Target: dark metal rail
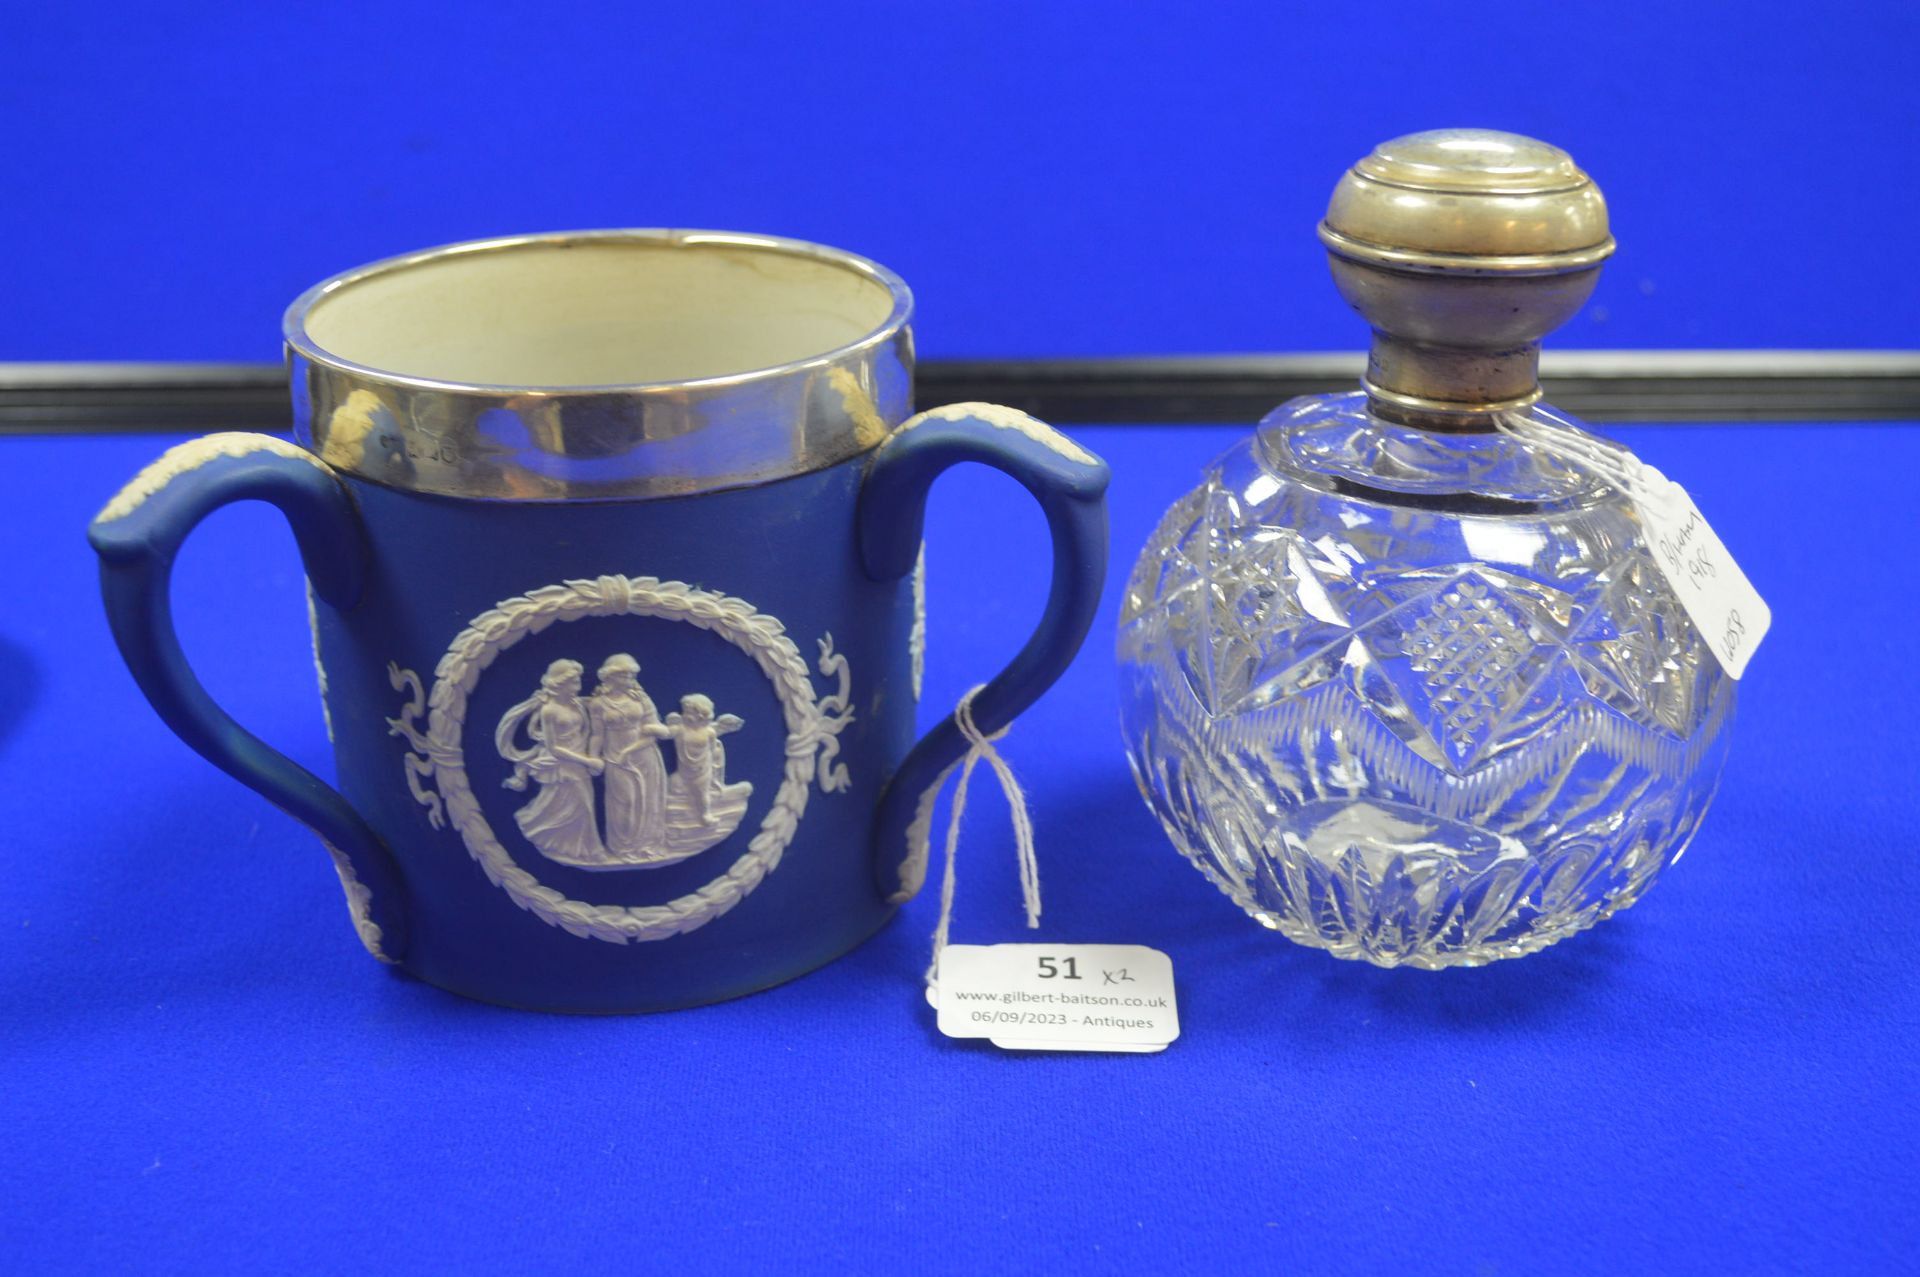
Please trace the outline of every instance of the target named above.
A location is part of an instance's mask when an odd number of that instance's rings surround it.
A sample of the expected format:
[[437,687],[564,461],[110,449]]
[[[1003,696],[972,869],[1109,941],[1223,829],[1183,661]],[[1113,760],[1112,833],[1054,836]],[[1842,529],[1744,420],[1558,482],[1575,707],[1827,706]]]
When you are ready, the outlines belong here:
[[[1574,415],[1597,421],[1773,421],[1920,420],[1920,351],[1560,351],[1544,355],[1543,381],[1549,400]],[[1297,354],[1053,360],[927,361],[918,370],[918,396],[924,405],[985,399],[1015,406],[1057,423],[1250,422],[1287,397],[1354,387],[1365,363],[1359,354]],[[158,432],[226,429],[285,430],[290,423],[283,369],[271,364],[0,363],[0,434]]]
[[[1548,400],[1573,415],[1596,421],[1719,421],[1920,420],[1920,351],[1668,351],[1616,352],[1548,351],[1542,357],[1542,382]],[[1365,368],[1363,355],[1315,354],[1092,360],[927,363],[919,374],[919,397],[927,403],[980,399],[1004,403],[1061,423],[1250,422],[1291,396],[1353,388]]]

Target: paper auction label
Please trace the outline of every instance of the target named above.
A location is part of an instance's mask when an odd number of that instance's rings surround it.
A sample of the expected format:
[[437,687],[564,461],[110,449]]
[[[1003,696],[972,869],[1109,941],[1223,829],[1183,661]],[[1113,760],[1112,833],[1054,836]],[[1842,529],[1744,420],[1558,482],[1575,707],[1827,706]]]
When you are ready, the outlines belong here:
[[1652,466],[1642,465],[1630,491],[1657,561],[1701,635],[1730,677],[1738,679],[1771,623],[1771,612],[1681,485],[1669,479]]
[[955,944],[941,951],[938,973],[938,1027],[943,1034],[957,1038],[986,1038],[1004,1049],[1021,1050],[1155,1052],[1164,1049],[1179,1033],[1171,959],[1161,951],[1139,945],[1005,944],[986,946]]
[[1498,430],[1596,476],[1629,495],[1650,543],[1651,552],[1691,621],[1728,676],[1738,680],[1771,623],[1771,612],[1682,486],[1622,448],[1602,442],[1544,408],[1496,417]]

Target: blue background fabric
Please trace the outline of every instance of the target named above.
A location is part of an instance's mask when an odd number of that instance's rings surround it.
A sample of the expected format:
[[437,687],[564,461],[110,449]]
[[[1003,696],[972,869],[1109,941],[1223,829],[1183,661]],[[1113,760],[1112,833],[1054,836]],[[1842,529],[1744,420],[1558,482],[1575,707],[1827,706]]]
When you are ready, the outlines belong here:
[[273,359],[279,310],[311,282],[361,262],[450,240],[589,226],[690,226],[784,234],[853,248],[898,270],[921,294],[920,352],[940,358],[1346,349],[1358,344],[1350,314],[1329,286],[1313,231],[1337,175],[1381,140],[1418,129],[1461,124],[1526,132],[1566,146],[1609,195],[1621,248],[1591,303],[1558,340],[1560,347],[1905,347],[1920,343],[1920,281],[1893,262],[1920,192],[1920,114],[1913,71],[1920,7],[1901,0],[1809,6],[1784,0],[1699,0],[1654,5],[1587,0],[1464,6],[1451,0],[1372,3],[878,3],[521,5],[393,0],[373,10],[351,5],[14,3],[0,17],[0,120],[7,142],[6,196],[0,203],[0,359]]
[[[1032,796],[1047,907],[1041,931],[1024,932],[1003,804],[982,777],[963,848],[955,939],[1143,942],[1173,955],[1185,1032],[1162,1056],[1017,1056],[939,1038],[919,989],[936,902],[927,894],[852,956],[792,985],[734,1003],[649,1018],[568,1019],[490,1009],[385,973],[358,949],[328,860],[307,833],[182,748],[138,699],[101,621],[84,523],[167,439],[0,439],[0,1271],[664,1271],[1883,1272],[1920,1270],[1914,718],[1915,426],[1621,428],[1616,434],[1691,488],[1777,613],[1745,685],[1725,785],[1692,850],[1634,910],[1542,954],[1472,972],[1385,972],[1338,962],[1263,933],[1177,857],[1134,793],[1118,740],[1111,644],[1116,585],[1082,659],[1004,743]],[[1920,345],[1920,282],[1885,249],[1910,237],[1920,139],[1913,4],[1390,5],[1134,4],[455,6],[399,0],[362,19],[347,5],[14,5],[0,16],[8,191],[0,207],[0,359],[274,359],[279,311],[304,286],[355,263],[448,240],[577,226],[702,225],[816,238],[876,257],[915,286],[925,358],[1359,348],[1364,336],[1329,284],[1313,229],[1337,174],[1381,138],[1446,123],[1506,127],[1564,144],[1606,189],[1622,249],[1559,348]],[[220,512],[187,548],[177,583],[182,633],[210,688],[243,722],[326,774],[293,542],[263,507]],[[961,472],[937,487],[930,517],[928,721],[1014,652],[1045,594],[1040,515],[1007,479]],[[1116,580],[1162,510],[1243,427],[1079,429],[1111,464]]]
[[[956,940],[1142,942],[1173,956],[1184,1034],[1164,1055],[1020,1055],[939,1038],[919,988],[937,903],[929,891],[853,955],[793,984],[729,1004],[648,1017],[567,1019],[471,1004],[378,968],[357,946],[328,859],[307,833],[186,751],[140,703],[99,618],[83,524],[166,439],[0,441],[0,827],[6,830],[0,925],[0,1271],[704,1271],[1845,1272],[1914,1271],[1920,982],[1915,981],[1913,518],[1920,426],[1788,427],[1630,427],[1613,432],[1691,489],[1775,608],[1775,628],[1747,674],[1725,786],[1696,843],[1642,904],[1542,954],[1467,972],[1378,971],[1296,947],[1254,925],[1176,855],[1134,792],[1118,739],[1111,648],[1116,588],[1080,661],[1003,742],[1032,797],[1047,909],[1039,932],[1024,932],[1004,806],[983,776],[962,845]],[[294,546],[264,506],[217,513],[183,556],[176,591],[184,641],[215,694],[265,737],[325,772]],[[1013,651],[1045,594],[1040,516],[1012,481],[970,467],[937,487],[929,518],[928,721]],[[1113,464],[1114,576],[1121,576],[1159,513],[1241,429],[1109,427],[1074,432]]]

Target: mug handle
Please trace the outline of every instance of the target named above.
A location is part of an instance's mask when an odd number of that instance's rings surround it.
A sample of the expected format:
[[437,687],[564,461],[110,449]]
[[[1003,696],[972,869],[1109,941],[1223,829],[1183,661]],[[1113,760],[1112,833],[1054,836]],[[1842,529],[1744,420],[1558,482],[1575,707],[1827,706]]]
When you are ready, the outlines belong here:
[[[1053,558],[1050,592],[1040,624],[1010,664],[980,690],[972,705],[973,718],[984,735],[1000,731],[1031,704],[1066,670],[1092,624],[1104,582],[1107,555],[1106,464],[1058,431],[1023,412],[991,404],[963,403],[923,412],[899,425],[878,448],[862,485],[857,512],[857,535],[864,569],[874,581],[895,580],[915,569],[921,551],[926,497],[933,481],[953,464],[970,461],[984,463],[1018,480],[1042,506],[1051,535]],[[894,904],[910,899],[925,881],[932,810],[943,781],[969,748],[951,715],[934,727],[914,746],[882,795],[875,829],[876,872],[880,890]]]
[[323,841],[341,878],[358,935],[371,954],[385,962],[398,962],[406,942],[399,873],[388,850],[364,819],[333,788],[245,730],[215,703],[192,672],[181,650],[171,614],[170,581],[175,557],[189,533],[213,511],[238,500],[257,499],[278,507],[293,529],[312,594],[337,609],[352,608],[361,596],[370,555],[368,536],[347,489],[332,469],[306,450],[272,436],[236,432],[212,434],[177,445],[140,472],[99,514],[89,528],[89,541],[100,557],[102,593],[110,629],[134,679],[167,726],[201,755],[311,828]]

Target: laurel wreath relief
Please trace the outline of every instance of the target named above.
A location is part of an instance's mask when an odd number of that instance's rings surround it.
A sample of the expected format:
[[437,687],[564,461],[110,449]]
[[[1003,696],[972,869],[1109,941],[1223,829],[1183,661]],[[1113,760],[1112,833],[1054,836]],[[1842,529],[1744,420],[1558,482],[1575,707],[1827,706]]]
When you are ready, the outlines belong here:
[[[852,720],[849,665],[828,634],[819,640],[818,673],[837,682],[836,691],[817,698],[808,666],[778,620],[737,598],[650,577],[604,576],[554,585],[508,599],[477,617],[457,636],[439,664],[429,696],[415,672],[388,664],[392,688],[410,696],[399,717],[387,719],[391,735],[404,737],[413,751],[403,760],[408,788],[437,829],[451,822],[480,868],[521,908],[576,936],[623,944],[664,939],[696,929],[734,907],[777,867],[798,826],[814,783],[830,794],[850,785],[837,734]],[[648,616],[684,622],[716,634],[752,658],[771,683],[783,709],[787,732],[783,780],[759,829],[730,869],[701,888],[664,904],[647,906],[598,905],[573,899],[545,885],[520,866],[496,838],[471,791],[461,742],[469,698],[481,675],[503,651],[556,622],[625,615]],[[424,711],[429,716],[424,731],[416,721]]]

